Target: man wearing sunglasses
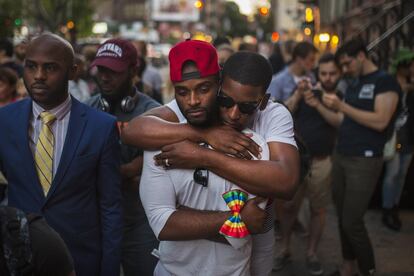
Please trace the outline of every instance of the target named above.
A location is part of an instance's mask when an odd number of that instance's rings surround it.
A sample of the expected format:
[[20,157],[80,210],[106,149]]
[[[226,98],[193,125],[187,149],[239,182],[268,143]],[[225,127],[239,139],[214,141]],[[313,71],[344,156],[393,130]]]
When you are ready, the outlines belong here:
[[[176,100],[171,103],[166,107],[161,107],[146,115],[135,119],[127,130],[124,142],[149,148],[156,148],[176,142],[176,144],[163,147],[163,154],[156,157],[158,163],[170,168],[206,168],[235,183],[250,193],[271,197],[279,197],[290,198],[296,187],[298,175],[298,155],[293,138],[292,120],[287,110],[278,104],[268,103],[266,98],[262,98],[269,83],[259,85],[255,84],[244,86],[241,79],[233,82],[232,78],[224,78],[218,100],[225,110],[235,111],[221,126],[205,127],[210,113],[219,111],[214,105],[218,88],[218,79],[214,78],[206,83],[196,83],[192,86],[181,87],[179,83],[175,83]],[[181,239],[201,239],[200,235],[215,235],[223,221],[223,217],[216,219],[217,225],[211,229],[207,227],[205,222],[196,225],[200,220],[186,220],[192,222],[191,227],[173,227],[167,236],[163,234],[160,238]],[[264,136],[270,148],[270,157],[272,161],[250,161],[252,154],[260,157],[260,148],[248,137],[237,130],[243,129],[241,122],[243,120],[250,123],[253,128]],[[204,181],[208,177],[204,170],[196,169],[194,174],[196,183]],[[204,149],[188,140],[196,142],[206,142],[218,151]],[[257,92],[246,95],[238,92],[247,88]],[[212,55],[205,57],[204,64],[214,59],[215,51]],[[186,101],[181,98],[189,92],[192,96]],[[198,54],[194,59],[198,64],[203,57]],[[178,65],[171,61],[172,72]],[[186,119],[190,124],[176,124]],[[207,96],[209,103],[207,108],[204,101]],[[253,71],[247,71],[243,75],[251,75]],[[241,159],[234,158],[226,154],[245,158]],[[197,211],[186,214],[196,216]],[[263,74],[259,68],[255,73]],[[266,110],[257,111],[267,105]],[[204,67],[197,66],[203,72]],[[184,56],[187,51],[180,51]],[[235,69],[235,75],[240,73]],[[179,211],[173,213],[178,216]],[[244,113],[239,112],[240,107]],[[170,76],[174,77],[174,71]]]

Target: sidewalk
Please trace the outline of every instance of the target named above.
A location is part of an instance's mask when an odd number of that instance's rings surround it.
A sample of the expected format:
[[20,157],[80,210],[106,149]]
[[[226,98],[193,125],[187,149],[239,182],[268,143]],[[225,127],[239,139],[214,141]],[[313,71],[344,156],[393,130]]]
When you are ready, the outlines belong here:
[[[381,214],[380,210],[369,210],[365,217],[366,224],[374,249],[377,266],[377,276],[414,276],[414,211],[401,211],[400,215],[403,225],[401,232],[396,232],[389,230],[382,225],[381,220]],[[336,217],[332,204],[328,210],[326,225],[319,248],[319,257],[324,267],[325,273],[324,275],[328,275],[334,271],[341,262],[340,245]],[[306,268],[305,256],[306,252],[306,238],[301,238],[294,234],[292,236],[292,262],[283,269],[277,272],[273,271],[271,276],[304,276],[309,275]],[[276,253],[277,249],[278,241],[276,241]]]

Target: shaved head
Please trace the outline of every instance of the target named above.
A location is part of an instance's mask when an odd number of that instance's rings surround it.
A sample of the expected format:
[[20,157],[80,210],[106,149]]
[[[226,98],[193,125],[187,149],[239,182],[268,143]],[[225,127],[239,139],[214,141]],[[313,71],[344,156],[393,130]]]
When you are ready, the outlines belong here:
[[74,51],[69,42],[56,35],[47,33],[49,34],[43,34],[35,38],[29,43],[26,54],[24,65],[24,70],[23,79],[28,92],[32,99],[46,110],[49,110],[56,107],[67,99],[68,95],[68,81],[74,78],[76,67],[74,63]]
[[55,51],[62,57],[68,67],[72,67],[74,64],[74,59],[75,55],[74,50],[71,44],[66,40],[57,35],[50,33],[46,33],[32,39],[28,46],[27,53],[37,50],[40,48]]

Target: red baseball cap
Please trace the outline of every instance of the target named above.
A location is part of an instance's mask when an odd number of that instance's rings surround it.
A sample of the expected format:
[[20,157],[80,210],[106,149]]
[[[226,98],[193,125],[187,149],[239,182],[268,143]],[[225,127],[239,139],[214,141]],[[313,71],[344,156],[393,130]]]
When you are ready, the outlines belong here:
[[102,66],[110,69],[117,72],[123,72],[127,70],[130,65],[135,66],[137,63],[137,59],[138,57],[136,49],[130,41],[122,39],[111,39],[104,42],[99,48],[96,55],[94,60],[91,65],[91,67],[98,66]]
[[[187,40],[177,44],[171,49],[169,53],[170,71],[170,78],[172,82],[178,82],[183,81],[187,79],[194,78],[202,78],[213,75],[218,74],[219,70],[218,58],[216,49],[209,43],[203,41],[195,40]],[[199,71],[198,74],[189,76],[189,77],[182,76],[182,65],[187,61],[193,61],[196,65]]]

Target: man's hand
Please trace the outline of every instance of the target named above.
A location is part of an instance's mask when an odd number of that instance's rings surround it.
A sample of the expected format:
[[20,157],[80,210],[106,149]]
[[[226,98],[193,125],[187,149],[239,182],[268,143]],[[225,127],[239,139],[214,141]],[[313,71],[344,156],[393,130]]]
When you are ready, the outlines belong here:
[[295,92],[296,93],[300,94],[298,95],[303,95],[304,92],[310,90],[312,86],[311,81],[309,78],[304,78],[297,83],[297,88]]
[[261,158],[260,153],[262,149],[250,138],[252,134],[244,134],[228,126],[222,125],[224,126],[219,126],[213,127],[203,130],[203,135],[205,138],[206,142],[210,145],[216,150],[224,153],[233,155],[239,158],[246,159],[252,159],[252,155],[257,157],[259,159]]
[[[180,142],[168,145],[161,148],[161,153],[154,156],[155,164],[159,166],[163,166],[167,169],[173,169],[177,168],[184,169],[192,169],[198,167],[203,167],[202,161],[203,157],[203,151],[207,151],[208,149],[188,140],[185,140]],[[168,162],[165,161],[168,160]]]
[[246,225],[250,233],[253,234],[260,233],[263,229],[263,228],[265,221],[266,215],[265,211],[257,205],[264,201],[267,199],[260,197],[255,197],[255,198],[248,200],[245,205],[242,209],[240,214],[242,220]]
[[287,107],[291,112],[295,112],[301,99],[303,98],[305,92],[311,89],[311,82],[309,78],[304,78],[298,82],[296,88],[291,96],[284,102]]
[[304,95],[304,100],[306,104],[313,108],[317,108],[321,103],[318,98],[315,97],[315,96],[311,90],[307,90],[309,91],[304,92],[303,97]]
[[337,95],[333,94],[324,93],[322,97],[322,100],[325,105],[329,108],[336,111],[341,111],[341,107],[343,103],[343,102]]
[[121,165],[121,176],[123,180],[125,180],[138,177],[140,175],[141,175],[143,163],[143,156],[138,156],[130,162],[125,164]]

